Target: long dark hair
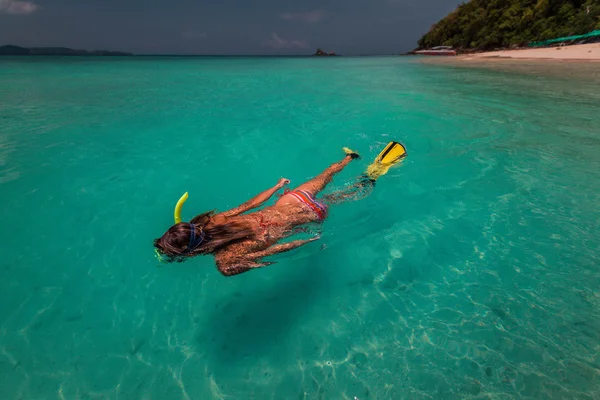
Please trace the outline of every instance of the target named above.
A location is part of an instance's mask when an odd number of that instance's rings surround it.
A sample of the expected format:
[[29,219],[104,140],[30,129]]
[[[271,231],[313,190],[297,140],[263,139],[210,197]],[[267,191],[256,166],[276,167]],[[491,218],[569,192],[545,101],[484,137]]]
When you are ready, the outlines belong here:
[[159,238],[154,240],[154,246],[160,254],[166,256],[163,260],[169,262],[182,262],[187,258],[199,255],[213,253],[226,246],[254,237],[254,233],[251,226],[237,222],[227,222],[216,224],[212,221],[213,211],[195,216],[190,222],[181,222],[172,226]]

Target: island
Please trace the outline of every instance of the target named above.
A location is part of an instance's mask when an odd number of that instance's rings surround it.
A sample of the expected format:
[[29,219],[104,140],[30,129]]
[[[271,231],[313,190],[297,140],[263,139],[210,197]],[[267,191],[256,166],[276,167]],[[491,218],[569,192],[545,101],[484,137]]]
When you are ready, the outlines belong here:
[[443,46],[455,49],[460,53],[468,53],[504,49],[516,49],[531,45],[538,46],[547,42],[551,45],[561,42],[556,38],[574,39],[569,44],[580,44],[600,40],[600,36],[594,34],[600,27],[600,1],[594,0],[542,0],[538,1],[524,0],[500,1],[472,0],[459,5],[457,9],[435,24],[418,42],[418,48],[414,51],[421,51]]
[[4,55],[7,56],[21,56],[25,55],[46,56],[132,56],[133,54],[124,52],[103,50],[93,51],[89,51],[76,49],[72,49],[64,47],[40,47],[28,48],[12,45],[0,46],[0,56]]
[[337,56],[337,54],[333,51],[328,53],[323,50],[320,48],[319,47],[313,56]]

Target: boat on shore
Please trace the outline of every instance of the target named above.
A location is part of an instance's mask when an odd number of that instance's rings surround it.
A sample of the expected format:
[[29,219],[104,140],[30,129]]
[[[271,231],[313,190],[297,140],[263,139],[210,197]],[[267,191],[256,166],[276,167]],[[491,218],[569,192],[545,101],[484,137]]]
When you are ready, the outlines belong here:
[[438,46],[430,49],[427,49],[414,51],[414,54],[418,55],[437,56],[456,56],[457,54],[456,50],[455,50],[450,46]]

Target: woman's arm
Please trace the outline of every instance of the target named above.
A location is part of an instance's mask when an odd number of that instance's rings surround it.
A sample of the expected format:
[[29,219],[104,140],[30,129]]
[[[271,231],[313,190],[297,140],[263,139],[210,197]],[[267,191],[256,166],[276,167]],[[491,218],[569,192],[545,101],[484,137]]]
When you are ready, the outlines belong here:
[[227,211],[215,215],[215,217],[221,216],[224,217],[229,217],[238,215],[255,208],[258,207],[272,197],[272,195],[282,188],[290,182],[289,179],[281,178],[277,184],[273,187],[261,193],[239,206]]
[[317,240],[321,238],[317,236],[309,239],[292,241],[287,243],[274,245],[264,250],[246,254],[245,257],[253,260],[257,260],[262,258],[280,253],[289,251],[311,242],[312,242]]
[[226,260],[217,260],[217,267],[220,273],[225,276],[231,276],[240,274],[249,271],[253,269],[264,267],[274,263],[270,262],[258,263],[247,259],[239,258],[234,259]]
[[286,252],[299,247],[303,245],[319,239],[319,237],[303,240],[298,240],[282,244],[272,246],[262,251],[255,252],[246,254],[242,256],[234,256],[230,257],[226,254],[216,257],[217,266],[220,272],[226,276],[231,276],[243,273],[253,269],[264,267],[273,264],[273,262],[258,262],[261,258],[279,253]]

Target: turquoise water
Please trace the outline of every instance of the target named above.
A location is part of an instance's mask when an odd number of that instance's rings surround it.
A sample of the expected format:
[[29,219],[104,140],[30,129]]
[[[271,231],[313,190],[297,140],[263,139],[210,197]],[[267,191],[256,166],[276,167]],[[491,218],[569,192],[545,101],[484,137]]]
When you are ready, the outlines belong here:
[[[313,399],[596,398],[600,390],[600,208],[600,90],[588,81],[421,65],[398,58],[288,59],[283,58],[79,59],[0,59],[0,272],[0,392],[5,399]],[[382,178],[369,198],[333,207],[320,241],[275,258],[276,265],[231,278],[221,277],[209,256],[161,268],[150,245],[171,224],[173,204],[184,191],[191,192],[183,216],[235,206],[284,177],[298,185],[341,157],[344,144],[360,151],[365,158],[350,165],[331,185],[339,188],[361,172],[381,148],[392,138],[404,142],[410,154],[403,164]]]

